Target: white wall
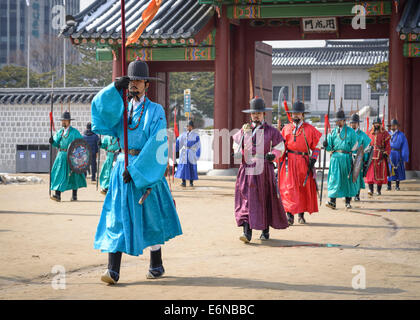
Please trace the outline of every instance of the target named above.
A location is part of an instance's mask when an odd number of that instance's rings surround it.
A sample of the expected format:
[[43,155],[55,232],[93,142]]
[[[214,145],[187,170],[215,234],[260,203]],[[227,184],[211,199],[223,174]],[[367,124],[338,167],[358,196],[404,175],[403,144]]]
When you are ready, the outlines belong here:
[[[273,69],[273,81],[272,86],[289,86],[289,103],[290,105],[292,93],[292,83],[295,90],[295,99],[297,96],[297,85],[311,85],[311,101],[305,101],[305,105],[313,112],[326,112],[328,107],[328,100],[318,100],[318,84],[330,84],[330,78],[335,86],[336,110],[338,110],[340,103],[340,98],[343,97],[343,105],[346,113],[351,111],[352,100],[344,100],[344,84],[361,84],[361,100],[358,101],[359,109],[367,105],[377,106],[377,102],[369,99],[370,93],[366,86],[369,75],[366,68],[318,69],[312,69],[308,68],[303,70],[289,69]],[[356,111],[357,105],[356,100],[353,100],[353,105],[352,109]],[[334,111],[334,104],[332,100],[331,111]]]

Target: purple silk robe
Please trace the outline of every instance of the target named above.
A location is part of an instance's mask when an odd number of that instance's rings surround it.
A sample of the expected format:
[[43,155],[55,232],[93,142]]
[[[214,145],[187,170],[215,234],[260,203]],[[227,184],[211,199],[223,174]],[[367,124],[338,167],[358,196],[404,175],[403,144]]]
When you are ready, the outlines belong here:
[[[252,139],[253,143],[250,143],[250,134],[242,138],[244,134],[243,129],[233,136],[234,142],[238,145],[242,145],[242,161],[238,173],[235,188],[235,216],[238,227],[245,222],[249,223],[251,229],[260,230],[267,229],[269,226],[276,229],[284,229],[288,227],[288,222],[277,187],[275,176],[273,163],[264,159],[264,155],[270,152],[272,147],[277,145],[284,140],[280,132],[275,128],[266,123],[262,126],[264,137],[264,142],[262,145],[262,130],[259,130],[261,134],[256,133]],[[257,155],[252,162],[247,155]],[[260,165],[261,170],[251,171]]]

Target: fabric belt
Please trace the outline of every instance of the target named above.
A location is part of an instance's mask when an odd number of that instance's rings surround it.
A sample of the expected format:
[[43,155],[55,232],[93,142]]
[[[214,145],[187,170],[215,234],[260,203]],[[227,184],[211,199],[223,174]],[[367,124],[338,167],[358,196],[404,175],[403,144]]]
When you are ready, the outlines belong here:
[[59,148],[59,151],[67,152],[67,149],[63,149]]
[[333,152],[333,153],[336,152],[340,153],[349,154],[351,155],[353,153],[348,151],[342,150],[336,150],[334,151]]
[[111,151],[106,150],[108,151],[106,152],[115,153],[113,154],[118,153],[119,153],[119,150]]
[[[129,149],[127,153],[133,156],[136,156],[140,154],[141,150],[131,149]],[[125,151],[123,148],[122,153],[125,153]]]
[[291,153],[304,156],[306,155],[310,155],[308,153],[304,152],[300,152],[291,150],[287,150],[287,153]]
[[401,149],[391,148],[391,150],[396,151],[401,151]]

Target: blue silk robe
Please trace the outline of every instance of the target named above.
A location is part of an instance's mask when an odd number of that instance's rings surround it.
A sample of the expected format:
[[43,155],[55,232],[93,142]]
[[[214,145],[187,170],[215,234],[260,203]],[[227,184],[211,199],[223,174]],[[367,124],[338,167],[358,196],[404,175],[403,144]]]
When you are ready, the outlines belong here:
[[409,162],[409,152],[408,143],[406,138],[403,132],[396,130],[395,132],[389,131],[389,133],[391,136],[390,144],[391,146],[391,150],[389,166],[389,171],[392,175],[392,165],[394,168],[395,175],[388,177],[388,181],[401,181],[406,179],[404,162]]
[[[120,153],[111,174],[109,189],[104,202],[100,219],[95,237],[94,248],[107,252],[122,252],[136,256],[142,254],[145,248],[153,245],[162,244],[170,239],[182,234],[180,223],[175,207],[174,202],[164,175],[167,166],[168,152],[165,114],[162,106],[145,98],[144,111],[139,124],[141,105],[134,111],[132,124],[128,126],[134,130],[128,130],[128,149],[142,150],[137,156],[129,155],[129,164],[127,168],[132,178],[129,183],[124,183],[123,179],[124,165],[124,153]],[[117,91],[113,83],[100,91],[94,98],[92,102],[92,130],[96,133],[118,137],[122,149],[124,145],[123,128],[123,105],[122,92]],[[142,205],[138,203],[148,187],[153,189]],[[129,111],[133,106],[129,102]]]
[[198,134],[193,131],[189,132],[187,131],[182,134],[177,138],[176,143],[176,152],[180,152],[179,163],[175,177],[180,179],[189,180],[198,180],[197,167],[197,161],[200,157],[201,147],[200,138]]
[[[371,139],[365,132],[359,129],[355,130],[355,131],[357,138],[358,144],[358,148],[363,145],[363,149],[364,149],[370,145]],[[364,189],[365,189],[364,175],[363,168],[360,171],[358,178],[356,182],[357,188],[357,190]],[[368,154],[364,154],[364,161],[368,161]],[[357,150],[355,150],[354,153],[357,154]]]
[[105,136],[102,140],[101,148],[106,150],[106,159],[101,169],[99,178],[101,189],[108,189],[109,187],[110,179],[113,166],[114,158],[115,154],[120,148],[120,146],[117,137]]
[[[358,192],[357,185],[352,182],[352,178],[348,176],[350,175],[352,158],[351,154],[345,153],[333,152],[333,153],[330,159],[330,164],[328,174],[328,197],[333,198],[352,197],[356,196]],[[334,128],[331,133],[327,137],[328,144],[327,151],[343,150],[351,153],[353,148],[357,141],[357,137],[355,132],[351,127],[344,125],[339,135],[338,127]]]

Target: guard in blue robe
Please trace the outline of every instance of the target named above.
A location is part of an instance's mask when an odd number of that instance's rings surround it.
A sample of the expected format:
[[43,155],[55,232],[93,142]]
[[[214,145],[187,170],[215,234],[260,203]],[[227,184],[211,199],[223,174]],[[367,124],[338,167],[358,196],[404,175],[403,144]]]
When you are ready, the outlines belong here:
[[193,121],[189,121],[186,132],[184,132],[181,136],[177,138],[176,143],[176,153],[180,155],[180,158],[175,177],[183,180],[181,186],[186,187],[186,180],[190,180],[190,186],[193,186],[193,181],[198,180],[197,167],[197,161],[200,157],[201,149],[200,137],[197,133],[193,131],[194,126]]
[[[123,150],[118,156],[111,174],[109,189],[106,195],[95,237],[94,248],[108,253],[108,268],[100,279],[109,284],[115,284],[119,278],[122,253],[137,256],[143,253],[144,248],[151,247],[150,269],[146,277],[150,279],[162,277],[164,271],[161,255],[161,245],[170,239],[182,234],[181,227],[172,196],[164,175],[168,159],[167,135],[165,113],[162,106],[149,100],[145,95],[149,84],[149,80],[156,79],[149,77],[148,67],[145,62],[137,60],[130,63],[128,67],[128,76],[121,77],[100,91],[93,99],[91,108],[92,116],[92,128],[95,133],[118,137],[122,148],[124,146],[123,103],[122,94],[124,89],[128,88],[130,100],[128,107],[128,150]],[[129,164],[125,170],[124,155],[127,151]],[[138,203],[150,192],[142,204]]]
[[403,132],[398,130],[399,124],[397,120],[393,119],[391,122],[391,130],[388,132],[391,136],[390,144],[391,146],[391,152],[389,160],[389,172],[392,176],[388,176],[388,186],[387,190],[391,190],[393,180],[396,184],[396,191],[400,190],[399,186],[399,182],[406,179],[405,171],[405,167],[404,163],[409,161],[409,149],[407,140]]

